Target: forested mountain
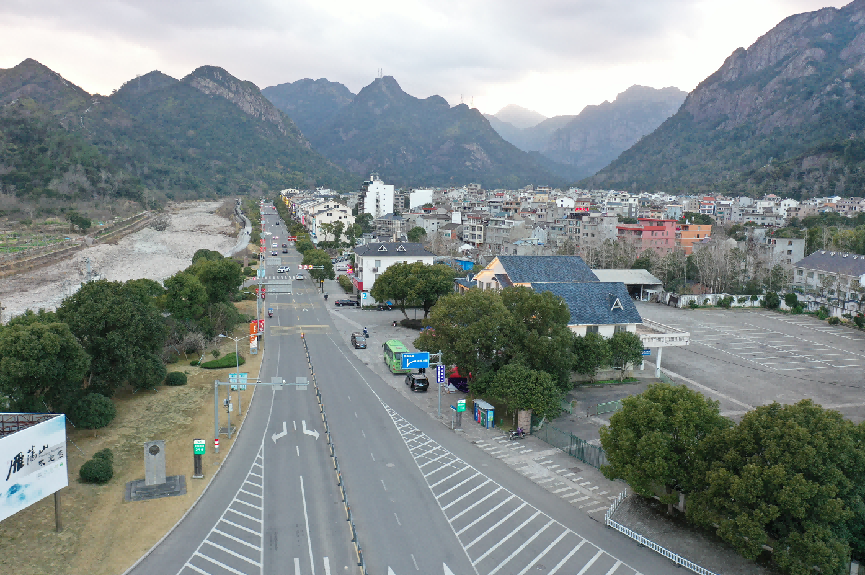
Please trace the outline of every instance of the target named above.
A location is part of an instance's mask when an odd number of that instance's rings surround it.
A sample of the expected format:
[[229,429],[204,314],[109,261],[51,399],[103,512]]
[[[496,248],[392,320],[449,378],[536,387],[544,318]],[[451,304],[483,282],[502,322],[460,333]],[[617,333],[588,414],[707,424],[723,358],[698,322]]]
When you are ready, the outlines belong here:
[[151,203],[173,198],[201,197],[316,185],[324,185],[348,190],[355,187],[359,181],[315,152],[291,120],[265,99],[253,84],[238,80],[220,68],[203,66],[179,81],[156,71],[130,81],[110,96],[89,95],[43,65],[28,59],[12,69],[0,71],[0,183],[6,191],[35,200],[41,197],[65,197],[71,200],[123,196]]
[[635,85],[620,93],[613,102],[606,101],[599,105],[586,106],[577,116],[573,117],[564,125],[552,132],[540,150],[545,156],[557,162],[571,166],[580,177],[591,175],[604,167],[644,136],[652,132],[679,109],[687,94],[675,87],[659,89]]
[[721,67],[690,93],[679,111],[602,171],[583,182],[584,186],[674,192],[705,192],[762,194],[770,191],[782,195],[802,198],[825,195],[862,195],[865,178],[865,0],[857,0],[840,9],[830,8],[788,17],[748,48],[734,51]]
[[558,130],[577,117],[572,115],[561,115],[546,119],[535,125],[527,128],[521,129],[492,115],[485,115],[494,129],[507,141],[526,152],[542,151],[546,148],[551,136]]
[[422,100],[406,94],[392,77],[386,76],[365,87],[349,104],[342,107],[324,127],[307,134],[315,149],[355,174],[365,176],[374,171],[379,172],[384,179],[399,186],[424,185],[441,186],[477,182],[488,188],[519,187],[528,184],[557,183],[552,175],[541,167],[528,155],[502,139],[478,111],[462,104],[452,108],[441,96],[432,96]]
[[264,88],[261,93],[278,108],[287,114],[301,130],[305,135],[321,127],[334,116],[339,109],[351,102],[355,95],[343,84],[329,81],[324,78],[314,80],[306,78],[290,83],[286,83]]

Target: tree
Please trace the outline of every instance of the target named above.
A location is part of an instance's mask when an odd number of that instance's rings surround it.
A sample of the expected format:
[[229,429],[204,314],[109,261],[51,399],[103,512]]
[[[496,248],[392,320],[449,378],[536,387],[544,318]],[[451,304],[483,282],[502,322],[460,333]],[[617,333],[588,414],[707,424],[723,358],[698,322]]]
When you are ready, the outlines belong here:
[[597,333],[588,333],[584,336],[573,336],[573,371],[579,374],[590,376],[593,380],[596,373],[599,368],[605,365],[609,365],[611,361],[610,350],[608,342],[604,337]]
[[182,321],[189,321],[196,320],[204,314],[208,301],[207,291],[196,275],[184,271],[173,275],[165,281],[166,295],[166,310],[176,319]]
[[323,223],[319,225],[319,227],[321,232],[323,232],[323,238],[321,238],[321,241],[328,241],[329,236],[334,234],[334,223]]
[[443,351],[443,363],[457,365],[462,373],[470,373],[476,379],[488,374],[493,374],[502,366],[508,363],[507,358],[511,357],[515,331],[519,329],[513,316],[504,305],[498,292],[492,291],[471,290],[464,294],[453,294],[442,297],[430,312],[427,323],[432,329],[423,332],[414,342],[418,349],[433,352]]
[[356,223],[347,226],[345,232],[349,246],[350,247],[354,247],[356,243],[356,239],[361,236],[363,232],[360,226]]
[[784,301],[787,306],[792,309],[799,305],[797,294],[791,292],[784,295]]
[[188,269],[197,277],[205,289],[210,303],[215,303],[230,300],[233,295],[237,293],[244,280],[244,276],[241,264],[232,259],[225,258],[218,260],[210,260],[202,259],[195,263]]
[[316,249],[304,251],[302,265],[322,266],[324,269],[313,269],[309,270],[310,276],[316,280],[331,279],[335,278],[334,268],[329,255],[325,251]]
[[211,250],[202,248],[195,252],[192,258],[192,264],[196,263],[200,260],[214,261],[218,261],[224,259],[221,253]]
[[625,331],[616,333],[608,340],[608,344],[610,351],[610,360],[612,366],[621,368],[620,380],[623,380],[627,365],[643,361],[642,360],[643,343],[639,336],[634,333]]
[[90,365],[90,358],[65,323],[43,323],[35,322],[28,325],[20,324],[11,325],[0,330],[0,392],[11,400],[13,410],[46,412],[46,405],[55,411],[63,411],[76,400],[83,386],[84,378]]
[[710,433],[728,428],[731,422],[719,415],[719,404],[686,387],[660,383],[649,386],[644,393],[626,398],[622,401],[622,410],[612,415],[609,426],[601,427],[600,436],[609,464],[601,469],[609,479],[622,478],[641,496],[650,497],[656,495],[656,490],[662,489],[661,502],[667,504],[669,513],[679,496],[672,491],[689,492],[695,483],[693,476],[701,443]]
[[302,239],[298,239],[295,244],[295,248],[299,253],[304,254],[309,250],[315,249],[315,245],[307,237]]
[[334,240],[338,248],[341,243],[341,241],[345,228],[345,222],[338,220],[333,223],[333,228]]
[[780,305],[780,296],[776,292],[770,291],[766,293],[762,302],[763,307],[770,309],[777,309]]
[[849,538],[856,545],[862,545],[862,500],[865,490],[861,479],[865,474],[865,455],[862,444],[862,430],[835,411],[825,410],[808,399],[795,404],[783,406],[777,403],[762,406],[746,414],[738,425],[711,435],[704,441],[696,468],[698,481],[689,499],[687,516],[697,524],[712,529],[747,558],[754,559],[762,552],[762,546],[772,541],[773,559],[784,571],[796,574],[841,573],[850,557]]
[[116,415],[116,408],[111,400],[103,395],[98,393],[89,393],[80,399],[73,407],[71,411],[72,421],[74,425],[87,429],[97,429],[105,427],[113,420]]
[[73,227],[77,227],[81,232],[85,232],[93,225],[90,219],[80,215],[77,211],[69,211],[66,215],[66,219],[70,222]]
[[372,222],[374,218],[373,218],[372,214],[366,213],[359,213],[355,219],[355,223],[359,226],[361,230],[361,234],[366,233],[372,233],[373,229]]
[[127,289],[123,283],[100,280],[85,283],[80,290],[63,301],[57,312],[58,318],[69,325],[70,329],[91,358],[88,388],[110,397],[121,384],[139,379],[145,379],[145,375],[138,372],[142,357],[150,355],[157,356],[166,339],[167,329],[160,312],[150,300],[142,299],[137,289]]
[[26,310],[23,314],[13,317],[8,321],[7,326],[20,325],[31,325],[35,323],[49,324],[58,322],[57,316],[55,312],[40,308],[38,312],[34,312],[30,309]]
[[502,367],[495,375],[487,391],[492,396],[504,402],[510,411],[530,410],[536,415],[552,419],[561,412],[560,401],[563,394],[556,386],[551,375],[543,371],[533,370],[521,363],[515,362]]
[[713,225],[714,221],[711,216],[705,214],[690,212],[685,212],[678,222],[684,224],[686,223],[702,225]]
[[426,235],[426,231],[423,227],[417,226],[409,230],[407,234],[408,240],[410,242],[417,243],[422,241]]

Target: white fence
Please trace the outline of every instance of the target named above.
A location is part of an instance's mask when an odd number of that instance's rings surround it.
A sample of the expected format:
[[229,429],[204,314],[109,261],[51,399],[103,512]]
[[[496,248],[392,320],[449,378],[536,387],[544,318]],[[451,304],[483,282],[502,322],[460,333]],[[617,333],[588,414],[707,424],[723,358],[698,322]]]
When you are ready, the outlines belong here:
[[618,507],[627,496],[627,489],[617,496],[605,514],[605,525],[616,530],[634,540],[639,544],[649,548],[669,559],[678,566],[684,567],[700,575],[716,575],[716,574],[672,552],[613,520],[612,517]]

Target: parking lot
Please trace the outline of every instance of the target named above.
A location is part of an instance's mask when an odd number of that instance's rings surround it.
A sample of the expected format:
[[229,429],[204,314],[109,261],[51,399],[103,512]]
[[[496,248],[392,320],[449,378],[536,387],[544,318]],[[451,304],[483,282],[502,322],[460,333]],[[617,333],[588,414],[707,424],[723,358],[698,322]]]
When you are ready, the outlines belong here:
[[757,406],[777,401],[781,403],[793,403],[808,397],[824,407],[837,410],[856,423],[865,419],[865,397],[862,393],[865,370],[865,333],[840,326],[833,326],[809,316],[782,314],[761,309],[735,310],[684,310],[657,304],[638,303],[638,309],[643,317],[691,333],[690,346],[665,348],[662,359],[662,367],[669,371],[674,380],[678,379],[718,401],[723,414],[736,418]]

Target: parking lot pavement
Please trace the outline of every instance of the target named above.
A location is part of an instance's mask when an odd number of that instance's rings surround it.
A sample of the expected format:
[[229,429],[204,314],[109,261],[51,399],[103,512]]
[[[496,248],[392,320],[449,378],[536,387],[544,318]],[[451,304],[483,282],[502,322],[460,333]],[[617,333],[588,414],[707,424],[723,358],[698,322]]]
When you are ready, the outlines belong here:
[[737,418],[757,406],[773,402],[792,403],[808,398],[827,408],[837,410],[856,423],[865,419],[865,400],[862,395],[865,364],[865,334],[842,326],[833,326],[809,316],[786,315],[761,309],[705,310],[684,310],[656,304],[637,303],[642,317],[691,333],[691,346],[667,348],[661,360],[665,373],[720,402],[722,414]]

